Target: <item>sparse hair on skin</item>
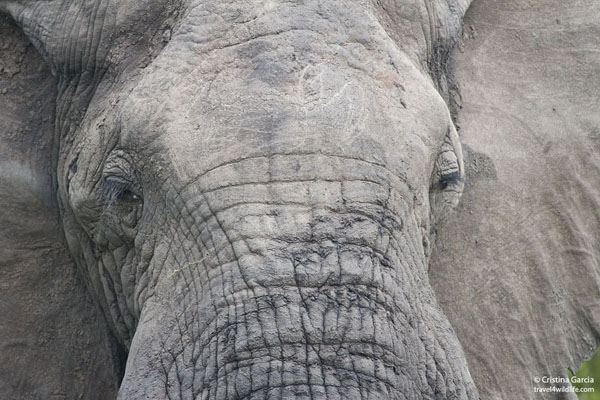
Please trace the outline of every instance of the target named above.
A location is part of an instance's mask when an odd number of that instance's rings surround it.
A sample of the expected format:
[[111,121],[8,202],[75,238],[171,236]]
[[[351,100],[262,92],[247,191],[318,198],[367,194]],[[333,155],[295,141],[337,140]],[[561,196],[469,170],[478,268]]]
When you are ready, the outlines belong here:
[[111,208],[118,199],[123,197],[129,193],[131,193],[132,197],[136,198],[136,195],[130,191],[131,187],[131,183],[119,178],[114,178],[110,177],[112,178],[105,179],[103,184],[102,191],[102,199],[107,209]]

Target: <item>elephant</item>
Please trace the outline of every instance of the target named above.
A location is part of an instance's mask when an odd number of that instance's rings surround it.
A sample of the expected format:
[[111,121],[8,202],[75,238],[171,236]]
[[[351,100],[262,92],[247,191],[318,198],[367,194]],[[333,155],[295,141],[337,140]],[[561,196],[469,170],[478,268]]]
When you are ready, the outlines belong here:
[[[524,80],[518,72],[556,56],[556,73],[572,72],[576,82],[595,83],[594,71],[553,50],[578,48],[597,37],[583,0],[572,9],[553,0],[534,6],[483,0],[281,1],[191,0],[102,2],[97,0],[0,1],[2,49],[0,56],[0,178],[1,308],[8,318],[0,324],[3,365],[16,365],[0,374],[0,390],[10,398],[229,399],[281,398],[342,399],[433,399],[536,398],[532,378],[543,375],[563,376],[591,355],[598,343],[595,237],[593,118],[579,129],[585,140],[572,144],[565,131],[585,118],[558,110],[576,96],[569,83],[541,70]],[[548,78],[568,95],[556,100],[557,112],[529,106],[527,93],[545,96]],[[558,18],[569,26],[561,39],[534,36]],[[580,110],[592,110],[596,100],[589,85]],[[541,24],[529,17],[535,11],[552,21]],[[529,169],[528,155],[535,154],[541,166]],[[553,128],[552,141],[535,130]],[[506,54],[507,43],[522,51]],[[525,182],[517,174],[532,171]],[[567,279],[571,267],[580,268]]]
[[[18,158],[2,173],[8,187],[31,184],[30,192],[55,195],[64,241],[53,236],[54,243],[64,244],[109,329],[94,340],[105,349],[105,381],[115,375],[120,399],[346,398],[477,398],[477,391],[470,376],[463,351],[428,282],[427,269],[435,227],[458,201],[464,172],[459,142],[448,108],[437,88],[444,88],[443,63],[458,36],[465,1],[405,4],[391,2],[255,1],[123,2],[59,1],[0,1],[0,9],[17,24],[40,54],[56,80],[52,129],[46,154],[34,158],[52,169],[51,176],[38,177],[25,161],[30,154],[20,150],[34,139],[11,132],[8,157]],[[18,389],[76,398],[81,392],[46,387],[42,384],[21,384]],[[96,390],[85,393],[89,398],[108,396]],[[31,239],[30,247],[46,247]],[[16,189],[2,195],[15,197]]]

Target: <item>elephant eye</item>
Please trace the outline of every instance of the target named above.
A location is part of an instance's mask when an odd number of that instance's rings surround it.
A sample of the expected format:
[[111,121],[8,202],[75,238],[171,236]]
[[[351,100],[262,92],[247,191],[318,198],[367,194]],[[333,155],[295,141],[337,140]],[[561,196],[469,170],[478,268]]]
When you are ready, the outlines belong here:
[[461,191],[464,183],[462,175],[462,161],[456,151],[455,146],[459,145],[453,141],[450,132],[445,138],[444,142],[438,154],[434,168],[434,171],[432,179],[432,190],[445,190],[460,186]]
[[113,206],[117,201],[132,202],[138,201],[142,198],[135,189],[133,183],[121,177],[115,176],[109,176],[104,178],[104,182],[102,188],[102,198],[107,207]]
[[133,205],[142,200],[141,189],[135,178],[137,175],[135,170],[133,161],[129,154],[122,150],[116,150],[107,159],[102,176],[102,183],[100,197],[105,209],[112,208],[118,204],[125,205]]
[[438,153],[432,173],[429,194],[431,218],[431,228],[434,232],[443,221],[447,218],[451,211],[458,203],[464,188],[464,170],[462,156],[462,152],[458,136],[456,132],[453,128],[450,128]]
[[441,190],[443,190],[447,189],[449,185],[459,184],[463,182],[463,180],[458,172],[453,172],[451,173],[442,175],[442,176],[439,181],[438,185]]
[[133,181],[127,179],[122,174],[116,175],[109,174],[103,177],[101,192],[101,211],[98,222],[95,227],[93,238],[99,248],[104,248],[112,246],[116,247],[126,244],[130,246],[137,233],[137,226],[143,210],[143,200],[140,186]]

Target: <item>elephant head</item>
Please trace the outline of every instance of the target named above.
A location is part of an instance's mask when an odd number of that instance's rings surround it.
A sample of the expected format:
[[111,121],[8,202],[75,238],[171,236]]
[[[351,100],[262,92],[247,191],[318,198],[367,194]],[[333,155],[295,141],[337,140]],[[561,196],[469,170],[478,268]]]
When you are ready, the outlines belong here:
[[434,232],[459,199],[464,175],[461,148],[444,97],[446,90],[444,64],[459,32],[467,1],[402,2],[256,1],[119,2],[51,0],[42,2],[1,1],[0,8],[15,20],[43,56],[57,78],[53,166],[62,226],[70,253],[128,358],[119,396],[124,399],[343,398],[473,399],[478,397],[461,348],[429,285],[427,272]]

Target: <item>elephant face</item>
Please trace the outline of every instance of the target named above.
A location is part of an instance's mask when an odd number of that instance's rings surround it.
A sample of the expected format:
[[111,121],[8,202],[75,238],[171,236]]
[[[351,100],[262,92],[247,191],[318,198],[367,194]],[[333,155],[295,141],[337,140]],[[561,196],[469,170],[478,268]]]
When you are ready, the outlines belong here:
[[[85,275],[119,341],[129,351],[121,398],[358,398],[477,398],[461,349],[429,286],[427,274],[432,232],[461,196],[463,170],[460,146],[446,106],[433,81],[418,62],[425,51],[415,43],[412,54],[393,40],[381,22],[400,18],[365,5],[339,6],[311,3],[296,5],[268,1],[259,5],[198,3],[184,6],[176,14],[160,14],[154,31],[173,18],[172,28],[160,34],[168,43],[152,47],[150,60],[138,57],[137,30],[128,31],[117,13],[99,40],[100,59],[109,66],[99,74],[91,74],[87,63],[69,64],[53,43],[41,45],[61,79],[56,127],[60,138],[57,168],[58,193],[65,235],[73,257]],[[134,50],[121,65],[111,62],[124,42]],[[75,51],[88,43],[79,35],[71,45]],[[139,43],[155,43],[155,36],[139,34]],[[105,44],[102,38],[123,31],[129,32]],[[87,85],[74,82],[87,72]]]

